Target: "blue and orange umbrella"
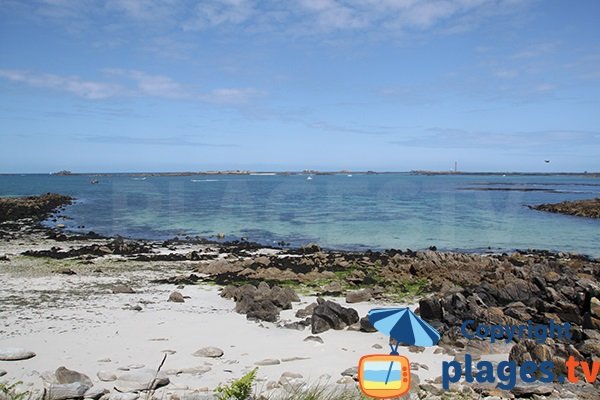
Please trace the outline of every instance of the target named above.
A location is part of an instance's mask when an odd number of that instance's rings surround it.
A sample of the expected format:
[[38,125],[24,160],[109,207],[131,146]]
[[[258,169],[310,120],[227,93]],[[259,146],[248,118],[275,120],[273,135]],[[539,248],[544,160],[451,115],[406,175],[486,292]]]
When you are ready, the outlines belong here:
[[[386,334],[396,341],[395,346],[390,343],[391,355],[398,355],[397,349],[400,344],[422,346],[434,346],[440,341],[440,335],[436,329],[423,320],[408,308],[381,308],[370,310],[368,314],[368,321],[380,332]],[[392,362],[390,366],[386,380],[386,385],[392,368]]]

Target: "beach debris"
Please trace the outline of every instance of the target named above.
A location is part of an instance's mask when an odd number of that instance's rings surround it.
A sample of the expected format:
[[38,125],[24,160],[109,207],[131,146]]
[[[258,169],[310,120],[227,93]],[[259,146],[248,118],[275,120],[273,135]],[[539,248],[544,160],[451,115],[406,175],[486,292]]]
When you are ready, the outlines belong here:
[[20,348],[0,348],[0,361],[16,361],[29,359],[35,357],[37,353]]
[[184,296],[179,292],[177,291],[173,291],[169,296],[168,301],[171,302],[181,303],[185,302]]
[[318,305],[314,310],[311,320],[312,330],[312,334],[318,334],[326,331],[330,329],[340,330],[359,321],[359,316],[357,311],[351,308],[346,308],[332,301],[326,300],[319,298],[317,301]]
[[217,358],[222,357],[224,353],[222,349],[221,349],[217,347],[208,346],[210,347],[205,347],[200,349],[193,353],[193,356],[198,357]]
[[0,370],[0,377],[1,377],[7,374],[7,371],[3,370]]

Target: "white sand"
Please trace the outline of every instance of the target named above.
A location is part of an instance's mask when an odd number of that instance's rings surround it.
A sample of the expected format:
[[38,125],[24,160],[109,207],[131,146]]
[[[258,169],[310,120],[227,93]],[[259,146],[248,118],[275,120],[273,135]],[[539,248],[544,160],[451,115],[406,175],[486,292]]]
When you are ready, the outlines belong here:
[[[213,389],[220,383],[239,377],[254,367],[256,362],[265,359],[305,358],[270,366],[260,366],[258,373],[258,390],[269,381],[277,381],[285,371],[302,374],[304,380],[310,383],[325,382],[335,386],[343,370],[357,365],[362,354],[389,354],[388,338],[382,334],[331,330],[321,334],[324,344],[302,341],[310,334],[310,327],[302,331],[280,328],[273,324],[252,322],[233,311],[234,302],[220,297],[216,286],[187,286],[179,291],[190,298],[184,303],[167,302],[169,294],[175,289],[174,285],[159,285],[145,284],[134,294],[112,294],[108,288],[118,277],[81,275],[65,276],[56,274],[19,278],[0,274],[3,283],[0,292],[0,300],[5,306],[0,312],[0,348],[19,347],[36,352],[37,357],[22,361],[0,361],[0,369],[8,372],[2,379],[9,382],[20,380],[37,388],[43,385],[42,377],[51,375],[57,367],[62,366],[87,374],[98,386],[112,388],[113,382],[99,382],[96,373],[101,370],[123,374],[118,368],[136,364],[155,369],[162,359],[164,350],[176,351],[167,357],[163,371],[202,366],[210,366],[211,370],[201,375],[183,374],[169,376],[171,384],[165,388],[169,392],[205,388]],[[413,362],[429,366],[415,371],[422,380],[441,376],[441,363],[450,357],[432,353],[436,348],[428,348],[422,353],[409,353],[406,347],[399,350]],[[224,351],[223,357],[217,359],[194,357],[192,353],[205,346],[216,346]],[[296,321],[295,311],[314,301],[315,297],[304,297],[301,303],[294,303],[294,309],[282,312],[282,320]],[[346,306],[354,307],[362,317],[378,304],[364,303],[348,305],[341,299],[332,299]],[[146,271],[132,271],[126,275],[134,281],[148,279]],[[134,311],[129,306],[138,304],[143,307],[143,311]],[[373,349],[374,343],[383,346],[382,350]],[[106,289],[98,290],[98,285],[106,285]]]

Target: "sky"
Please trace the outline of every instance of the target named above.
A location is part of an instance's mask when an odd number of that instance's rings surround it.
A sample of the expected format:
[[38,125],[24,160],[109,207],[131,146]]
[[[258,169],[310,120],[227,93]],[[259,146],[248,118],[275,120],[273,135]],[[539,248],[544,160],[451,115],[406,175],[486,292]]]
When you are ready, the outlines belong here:
[[64,169],[76,172],[191,171],[222,169],[297,170],[301,169],[403,171],[418,169],[450,170],[457,161],[459,171],[600,171],[600,2],[593,0],[289,0],[105,0],[0,0],[0,173],[50,172]]

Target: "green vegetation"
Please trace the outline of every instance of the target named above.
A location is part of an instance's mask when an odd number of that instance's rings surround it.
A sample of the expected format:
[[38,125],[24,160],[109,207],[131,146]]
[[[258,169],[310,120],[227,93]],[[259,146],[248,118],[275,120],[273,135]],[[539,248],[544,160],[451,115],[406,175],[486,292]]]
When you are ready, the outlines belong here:
[[396,293],[398,300],[414,298],[421,295],[428,290],[429,284],[429,280],[425,278],[418,278],[416,279],[408,279],[401,281],[398,287],[399,291]]
[[232,399],[241,400],[245,400],[249,398],[252,392],[252,386],[256,377],[257,371],[257,367],[241,378],[233,382],[229,385],[222,386],[220,385],[214,390],[217,392],[219,400],[227,400]]
[[27,391],[19,393],[16,388],[23,383],[20,381],[15,383],[11,384],[0,383],[0,399],[13,400],[25,400],[31,398],[31,393]]
[[269,400],[365,400],[370,398],[364,396],[357,388],[345,389],[341,390],[330,386],[322,385],[316,385],[306,388],[300,388],[290,393],[285,393],[271,397],[269,397]]

